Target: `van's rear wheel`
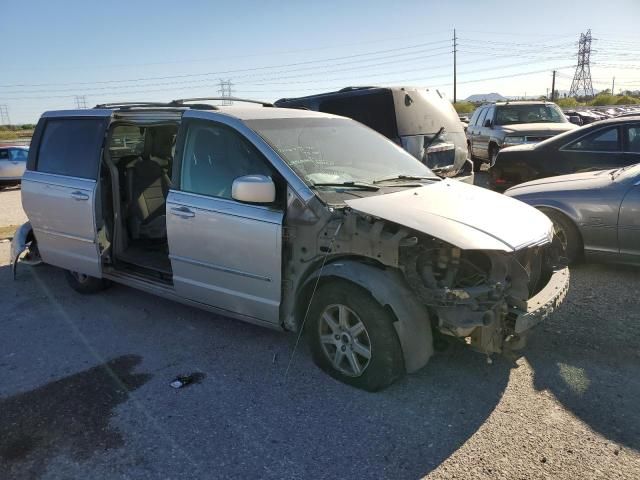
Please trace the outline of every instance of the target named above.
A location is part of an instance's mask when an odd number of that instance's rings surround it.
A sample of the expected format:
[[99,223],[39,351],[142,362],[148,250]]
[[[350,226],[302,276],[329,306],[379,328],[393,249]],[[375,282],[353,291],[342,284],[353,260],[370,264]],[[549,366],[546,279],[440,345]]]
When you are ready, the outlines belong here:
[[363,289],[351,283],[343,281],[334,281],[321,286],[316,292],[310,309],[306,334],[314,362],[324,371],[341,382],[369,391],[376,391],[384,388],[403,376],[405,372],[402,351],[393,323],[393,317]]
[[66,277],[69,284],[76,291],[83,294],[90,294],[99,292],[109,287],[111,283],[107,280],[93,277],[88,275],[77,272],[66,270]]

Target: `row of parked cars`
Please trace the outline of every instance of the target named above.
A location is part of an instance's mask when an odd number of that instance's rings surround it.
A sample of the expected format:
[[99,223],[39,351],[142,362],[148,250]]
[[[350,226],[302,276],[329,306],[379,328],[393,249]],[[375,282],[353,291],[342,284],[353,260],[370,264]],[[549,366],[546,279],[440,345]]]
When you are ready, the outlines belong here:
[[579,127],[571,123],[555,104],[548,102],[505,102],[480,107],[474,113],[466,130],[470,153],[477,168],[481,162],[488,162],[489,188],[526,202],[547,214],[554,224],[556,233],[570,262],[582,256],[615,262],[640,263],[640,120],[640,113],[634,108],[626,108],[608,112],[607,118]]

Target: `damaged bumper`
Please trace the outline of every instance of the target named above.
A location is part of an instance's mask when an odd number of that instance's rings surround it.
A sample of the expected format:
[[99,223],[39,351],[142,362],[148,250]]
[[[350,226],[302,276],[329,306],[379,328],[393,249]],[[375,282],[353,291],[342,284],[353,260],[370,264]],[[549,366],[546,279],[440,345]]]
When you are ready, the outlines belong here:
[[563,301],[568,291],[570,274],[569,273],[569,268],[565,267],[552,273],[551,277],[545,287],[533,297],[527,301],[526,309],[513,308],[512,313],[517,315],[514,331],[516,334],[520,334],[532,328],[543,320],[553,312]]

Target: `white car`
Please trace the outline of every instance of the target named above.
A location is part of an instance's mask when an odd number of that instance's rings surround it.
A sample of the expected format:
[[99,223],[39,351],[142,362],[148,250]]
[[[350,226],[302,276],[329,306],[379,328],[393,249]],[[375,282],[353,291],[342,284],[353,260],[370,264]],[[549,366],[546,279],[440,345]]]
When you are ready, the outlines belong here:
[[0,146],[0,187],[19,184],[25,171],[29,150],[29,148],[24,146]]

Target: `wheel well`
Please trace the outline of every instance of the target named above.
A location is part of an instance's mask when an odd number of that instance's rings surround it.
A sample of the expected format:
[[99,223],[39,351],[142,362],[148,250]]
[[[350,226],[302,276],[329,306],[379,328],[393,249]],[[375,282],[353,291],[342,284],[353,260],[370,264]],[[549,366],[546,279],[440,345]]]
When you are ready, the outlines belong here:
[[[306,281],[302,287],[297,293],[294,310],[294,318],[296,324],[299,328],[305,317],[314,293],[325,284],[335,281],[347,282],[366,292],[370,296],[373,301],[380,303],[367,288],[350,279],[335,275],[326,275],[310,281]],[[389,305],[380,305],[390,312],[394,323],[398,320],[397,316],[393,310]],[[345,260],[342,258],[335,261]],[[353,260],[352,256],[350,259]]]
[[540,206],[536,206],[537,209],[549,216],[549,214],[558,216],[564,219],[573,226],[577,234],[577,237],[580,243],[580,251],[583,251],[584,247],[584,242],[582,234],[575,221],[568,215],[562,211],[558,209],[552,207]]

